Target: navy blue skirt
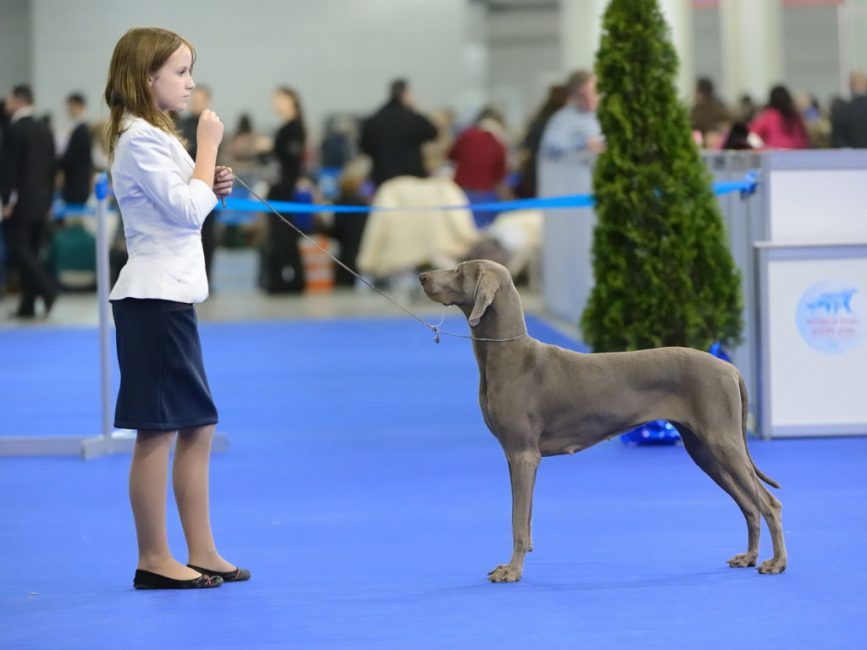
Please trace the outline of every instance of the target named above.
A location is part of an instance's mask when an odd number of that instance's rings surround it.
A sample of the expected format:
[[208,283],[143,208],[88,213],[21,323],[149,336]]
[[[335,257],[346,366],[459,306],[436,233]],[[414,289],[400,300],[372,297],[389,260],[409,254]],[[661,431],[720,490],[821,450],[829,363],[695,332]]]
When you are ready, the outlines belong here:
[[112,303],[116,332],[117,351],[121,378],[116,406],[114,427],[127,429],[168,431],[197,427],[217,423],[218,417],[205,373],[194,305],[163,300],[126,298]]

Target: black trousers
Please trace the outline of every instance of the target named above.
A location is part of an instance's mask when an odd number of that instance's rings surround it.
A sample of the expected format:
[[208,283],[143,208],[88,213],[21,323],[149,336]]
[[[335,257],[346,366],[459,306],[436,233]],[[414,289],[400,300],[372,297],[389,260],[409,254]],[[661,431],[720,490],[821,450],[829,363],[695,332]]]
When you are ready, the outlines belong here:
[[40,296],[48,302],[56,297],[56,290],[49,274],[40,258],[42,239],[46,224],[46,218],[17,214],[4,221],[3,226],[10,266],[18,272],[21,291],[17,315],[28,316],[35,314],[35,299]]
[[211,267],[214,254],[218,244],[216,230],[217,215],[216,211],[212,211],[206,218],[202,226],[201,234],[207,277],[210,285],[212,278]]

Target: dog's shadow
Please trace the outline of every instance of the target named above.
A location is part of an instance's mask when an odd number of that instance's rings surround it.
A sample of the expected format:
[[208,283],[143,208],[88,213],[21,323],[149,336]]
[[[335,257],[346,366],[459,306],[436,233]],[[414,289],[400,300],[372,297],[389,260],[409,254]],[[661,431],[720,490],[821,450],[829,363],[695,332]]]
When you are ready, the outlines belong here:
[[[495,597],[499,594],[522,592],[526,594],[603,592],[604,591],[654,590],[706,586],[713,583],[726,582],[735,577],[735,572],[730,568],[724,566],[717,570],[659,574],[652,576],[637,576],[633,578],[618,577],[611,579],[597,573],[592,579],[580,575],[581,569],[574,565],[566,568],[559,564],[559,573],[575,573],[575,580],[548,580],[544,570],[539,571],[539,566],[534,567],[536,572],[530,579],[524,578],[517,584],[496,584],[481,580],[470,584],[466,584],[371,598],[379,603],[422,602],[465,596]],[[600,569],[596,566],[594,574]]]

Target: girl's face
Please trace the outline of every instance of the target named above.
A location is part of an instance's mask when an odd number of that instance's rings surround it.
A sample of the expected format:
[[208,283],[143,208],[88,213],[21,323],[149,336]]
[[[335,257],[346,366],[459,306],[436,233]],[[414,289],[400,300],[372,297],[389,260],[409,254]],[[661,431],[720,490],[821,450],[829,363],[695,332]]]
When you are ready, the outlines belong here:
[[192,53],[186,45],[181,45],[166,61],[162,67],[149,77],[149,81],[156,106],[161,111],[184,111],[189,101],[192,91],[195,86],[191,75],[192,61]]
[[275,111],[278,116],[287,121],[294,119],[297,115],[297,109],[293,98],[284,92],[278,91],[274,93],[272,100],[272,104]]

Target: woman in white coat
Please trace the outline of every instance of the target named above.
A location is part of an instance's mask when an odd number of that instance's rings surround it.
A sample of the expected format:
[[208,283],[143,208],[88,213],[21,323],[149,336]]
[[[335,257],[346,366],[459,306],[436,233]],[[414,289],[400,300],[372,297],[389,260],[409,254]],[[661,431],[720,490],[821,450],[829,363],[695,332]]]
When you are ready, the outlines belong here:
[[[207,298],[208,288],[201,238],[201,224],[220,198],[232,191],[232,170],[216,166],[217,151],[223,135],[223,125],[213,111],[204,111],[197,126],[197,158],[193,162],[178,137],[168,111],[183,111],[195,86],[191,75],[195,56],[192,46],[176,33],[156,28],[133,28],[115,46],[104,96],[111,112],[108,139],[113,187],[122,216],[129,257],[111,294],[121,378],[114,426],[138,431],[128,483],[139,550],[134,587],[141,589],[181,589],[218,587],[225,582],[249,579],[250,573],[227,562],[218,554],[210,526],[208,474],[211,443],[218,417],[205,374],[194,306]],[[173,558],[167,541],[165,508],[170,449],[177,433],[173,470],[173,488],[189,552],[186,566]]]

